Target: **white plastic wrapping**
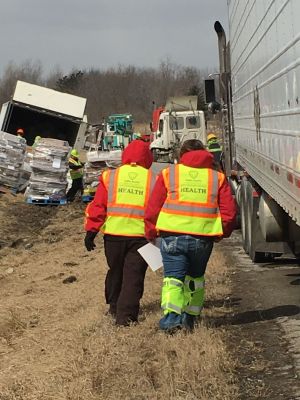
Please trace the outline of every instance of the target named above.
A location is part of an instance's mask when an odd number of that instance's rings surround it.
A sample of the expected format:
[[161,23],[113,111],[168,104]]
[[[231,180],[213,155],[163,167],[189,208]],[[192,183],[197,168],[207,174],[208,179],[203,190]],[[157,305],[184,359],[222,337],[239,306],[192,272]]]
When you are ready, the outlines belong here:
[[65,199],[66,195],[67,183],[68,161],[69,153],[71,149],[68,142],[54,139],[45,139],[40,140],[34,150],[32,156],[32,160],[30,161],[30,165],[32,172],[29,184],[24,195],[28,198],[42,198],[52,200],[60,200]]
[[17,190],[19,186],[20,182],[21,171],[23,166],[26,150],[26,140],[23,138],[1,131],[0,132],[0,184]]

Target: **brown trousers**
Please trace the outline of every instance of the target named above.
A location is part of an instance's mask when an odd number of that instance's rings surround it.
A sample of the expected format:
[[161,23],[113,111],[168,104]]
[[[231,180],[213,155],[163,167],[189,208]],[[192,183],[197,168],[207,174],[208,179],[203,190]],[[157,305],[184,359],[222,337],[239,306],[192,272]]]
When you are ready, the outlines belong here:
[[104,244],[105,254],[109,268],[105,282],[105,293],[106,303],[110,305],[110,313],[116,316],[116,324],[121,325],[127,325],[131,322],[136,322],[138,319],[140,298],[142,298],[144,289],[144,282],[147,265],[146,263],[137,251],[141,247],[147,243],[146,239],[142,238],[131,238],[113,237],[106,235],[104,237]]

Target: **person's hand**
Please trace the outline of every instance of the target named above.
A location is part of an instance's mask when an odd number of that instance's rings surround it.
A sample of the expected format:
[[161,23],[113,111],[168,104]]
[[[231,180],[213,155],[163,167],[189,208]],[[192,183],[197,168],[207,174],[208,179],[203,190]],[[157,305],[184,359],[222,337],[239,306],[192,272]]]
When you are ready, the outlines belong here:
[[95,246],[94,240],[97,234],[97,232],[87,231],[86,234],[84,241],[85,246],[87,250],[87,251],[91,251],[95,249],[96,245]]

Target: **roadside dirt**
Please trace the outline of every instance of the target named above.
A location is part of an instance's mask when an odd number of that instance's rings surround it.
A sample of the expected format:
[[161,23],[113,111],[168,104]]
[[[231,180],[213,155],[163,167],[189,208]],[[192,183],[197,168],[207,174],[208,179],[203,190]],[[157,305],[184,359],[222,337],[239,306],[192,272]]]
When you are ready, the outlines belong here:
[[[293,264],[286,270],[279,267],[274,271],[269,267],[252,266],[241,254],[238,235],[216,246],[209,267],[207,277],[207,300],[201,323],[193,335],[178,334],[168,337],[157,330],[157,322],[160,317],[159,302],[162,274],[148,271],[139,325],[121,329],[115,327],[112,320],[106,314],[103,293],[106,266],[101,237],[97,238],[97,250],[90,254],[83,247],[83,219],[84,205],[77,203],[59,208],[31,206],[24,204],[22,196],[3,195],[0,199],[0,230],[1,234],[0,262],[0,400],[121,400],[197,400],[274,399],[295,400],[299,381],[296,354],[298,349],[292,349],[296,329],[290,327],[299,317],[296,292],[287,294],[287,282],[298,281],[297,275],[299,271]],[[291,289],[297,289],[296,285],[290,284]]]
[[[215,329],[206,324],[205,317],[194,335],[179,334],[172,336],[167,336],[158,331],[157,324],[160,317],[159,299],[162,279],[161,274],[148,271],[139,325],[121,329],[115,327],[112,320],[106,315],[103,292],[106,267],[101,237],[97,238],[97,250],[90,254],[83,248],[83,205],[79,203],[57,208],[24,205],[22,196],[13,197],[6,194],[0,198],[0,231],[4,233],[2,240],[0,278],[0,400],[35,400],[47,399],[92,400],[96,399],[115,400],[121,399],[136,400],[184,399],[188,400],[207,399],[238,400],[238,390],[233,374],[235,362],[225,345],[226,337],[224,328]],[[220,253],[215,252],[207,278],[208,296],[206,315],[222,315],[228,311],[223,304],[228,292],[227,266],[220,263]]]
[[225,326],[230,336],[230,346],[234,351],[235,357],[239,360],[236,372],[240,386],[240,400],[259,399],[272,400],[276,399],[293,400],[300,399],[300,292],[299,288],[300,280],[300,262],[292,258],[280,258],[271,263],[255,265],[244,253],[242,249],[239,235],[235,232],[230,239],[222,243],[222,250],[228,265],[232,265],[232,292],[230,296],[232,311],[225,318],[213,319],[214,326]]

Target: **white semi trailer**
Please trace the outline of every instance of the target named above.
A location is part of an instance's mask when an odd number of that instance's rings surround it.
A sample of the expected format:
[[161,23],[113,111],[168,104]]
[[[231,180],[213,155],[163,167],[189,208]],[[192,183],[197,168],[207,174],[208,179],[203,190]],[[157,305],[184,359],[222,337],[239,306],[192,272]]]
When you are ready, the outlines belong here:
[[11,100],[3,104],[0,115],[0,130],[8,133],[15,134],[18,128],[22,128],[25,134],[24,136],[28,145],[32,145],[36,136],[40,136],[46,138],[53,138],[68,141],[71,146],[79,149],[83,148],[85,139],[85,134],[87,126],[86,116],[84,115],[86,104],[86,99],[81,97],[57,91],[44,87],[21,81],[17,81],[14,93]]
[[240,210],[242,235],[244,248],[253,261],[263,261],[270,256],[282,253],[288,248],[296,255],[300,256],[300,26],[299,22],[300,8],[300,0],[228,0],[229,20],[229,39],[228,43],[221,24],[216,22],[215,27],[218,37],[220,64],[220,87],[224,134],[225,165],[227,174],[235,189]]

